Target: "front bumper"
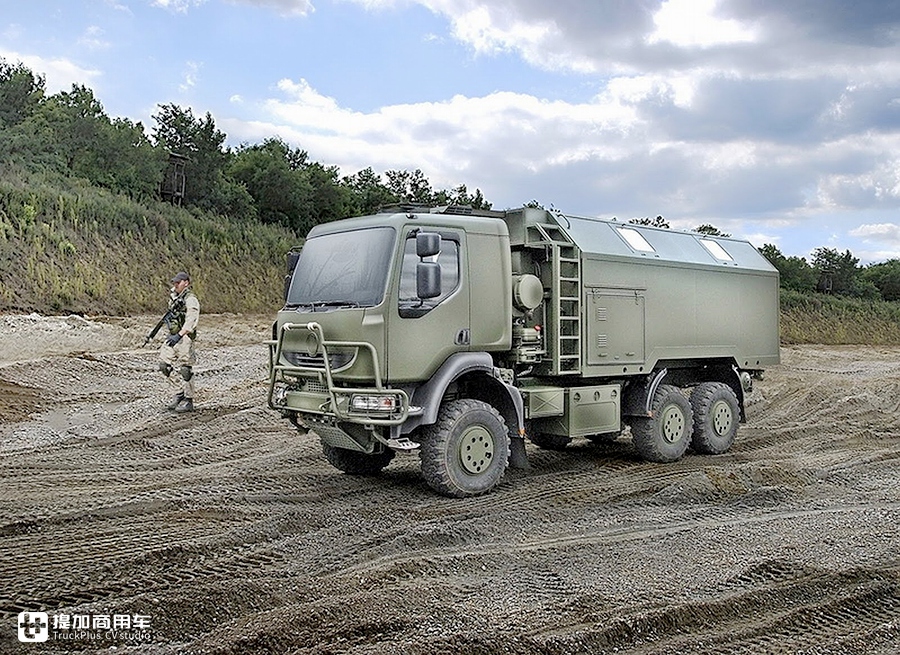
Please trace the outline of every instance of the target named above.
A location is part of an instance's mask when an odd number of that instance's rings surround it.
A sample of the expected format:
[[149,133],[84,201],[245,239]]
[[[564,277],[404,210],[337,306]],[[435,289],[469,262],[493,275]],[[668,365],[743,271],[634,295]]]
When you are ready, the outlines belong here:
[[[268,406],[275,410],[370,426],[392,426],[402,424],[410,414],[409,396],[404,390],[385,387],[379,369],[377,353],[373,345],[366,342],[336,341],[327,340],[321,326],[314,322],[304,323],[285,323],[278,329],[276,338],[269,342],[269,371]],[[370,353],[374,374],[372,387],[350,387],[337,385],[334,378],[334,362],[344,361],[328,349],[364,349]],[[284,346],[286,337],[295,331],[305,331],[308,356],[291,363],[286,359]],[[352,360],[342,368],[353,365]]]

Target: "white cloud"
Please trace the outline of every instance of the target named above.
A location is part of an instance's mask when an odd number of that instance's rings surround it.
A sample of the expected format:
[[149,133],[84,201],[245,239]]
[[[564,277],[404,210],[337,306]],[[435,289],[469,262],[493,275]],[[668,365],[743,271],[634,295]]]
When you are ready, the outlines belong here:
[[185,65],[185,70],[183,74],[183,80],[179,86],[179,90],[183,93],[188,92],[196,86],[197,81],[200,71],[202,68],[202,64],[194,61],[188,61]]
[[877,224],[864,224],[850,231],[849,235],[861,238],[867,241],[874,241],[888,243],[896,249],[900,247],[900,224],[890,223],[879,223]]
[[20,38],[24,31],[22,25],[17,23],[9,23],[0,34],[6,40],[11,42]]
[[81,84],[88,87],[93,87],[102,75],[100,71],[81,67],[66,58],[49,58],[0,49],[0,56],[12,63],[21,62],[36,75],[44,75],[46,83],[46,90],[50,94],[62,91],[70,91],[72,84]]
[[244,4],[261,7],[267,9],[273,9],[282,16],[305,16],[314,11],[314,7],[311,0],[228,0],[233,4]]
[[[304,16],[314,11],[312,0],[226,0],[231,4],[243,4],[260,7],[266,9],[273,9],[278,13],[285,16],[297,15]],[[152,5],[161,8],[181,13],[185,13],[190,9],[208,2],[210,0],[152,0]]]
[[384,106],[378,111],[366,114],[340,107],[335,99],[321,95],[303,79],[297,82],[286,80],[279,81],[278,88],[287,97],[267,101],[265,106],[277,123],[303,136],[299,140],[304,144],[310,139],[333,139],[328,150],[332,155],[341,144],[353,144],[339,157],[348,165],[362,167],[367,162],[397,162],[392,167],[408,166],[420,167],[423,160],[430,160],[435,170],[446,171],[449,164],[457,170],[492,157],[516,160],[516,167],[533,170],[597,158],[612,160],[620,159],[630,147],[622,139],[636,123],[633,112],[613,98],[604,98],[589,104],[571,104],[559,101],[550,102],[522,94],[500,92],[477,98],[458,95],[442,102]]
[[861,265],[866,265],[880,263],[893,259],[900,259],[900,244],[898,247],[892,250],[863,250],[855,249],[852,251],[855,256],[859,257]]
[[652,17],[656,30],[645,38],[649,44],[664,42],[681,47],[699,47],[704,48],[723,44],[746,43],[755,41],[757,37],[754,29],[732,19],[722,19],[715,16],[718,0],[666,0]]
[[471,47],[476,54],[488,56],[504,52],[516,52],[532,65],[551,70],[568,70],[586,73],[596,72],[597,68],[591,58],[565,45],[567,36],[552,12],[541,15],[523,12],[516,2],[486,2],[482,0],[345,0],[359,5],[370,11],[384,10],[411,3],[420,4],[434,13],[445,17],[450,23],[452,36]]
[[778,245],[781,240],[781,237],[776,235],[759,232],[754,232],[756,233],[747,234],[743,237],[751,243],[754,247],[759,248],[767,244]]
[[[740,135],[730,141],[666,139],[653,111],[689,110],[693,99],[661,76],[615,77],[594,99],[581,103],[545,100],[525,93],[497,92],[479,97],[454,96],[444,101],[385,106],[367,113],[342,106],[336,98],[322,95],[305,80],[282,80],[277,84],[280,95],[263,103],[269,119],[249,124],[229,122],[227,133],[237,141],[259,140],[275,134],[308,151],[311,158],[335,164],[347,175],[370,165],[377,170],[421,168],[436,186],[445,188],[463,182],[485,185],[490,196],[512,197],[511,204],[526,201],[523,192],[577,214],[586,202],[621,216],[661,214],[690,228],[706,222],[736,234],[754,231],[736,218],[735,209],[759,222],[768,219],[769,231],[786,229],[824,209],[865,202],[847,193],[847,186],[861,187],[871,168],[836,176],[831,169],[854,167],[888,149],[891,137],[870,135],[868,139],[835,141],[818,147],[758,140]],[[767,243],[778,243],[777,233],[764,235]],[[692,83],[678,82],[690,91]]]
[[110,43],[102,38],[104,34],[103,29],[95,25],[89,26],[78,40],[78,44],[91,50],[103,50],[110,47]]
[[122,11],[129,14],[132,14],[131,9],[127,6],[121,3],[117,0],[104,0],[105,4],[111,8],[117,11]]
[[181,13],[187,12],[192,7],[199,6],[208,0],[152,0],[152,6]]

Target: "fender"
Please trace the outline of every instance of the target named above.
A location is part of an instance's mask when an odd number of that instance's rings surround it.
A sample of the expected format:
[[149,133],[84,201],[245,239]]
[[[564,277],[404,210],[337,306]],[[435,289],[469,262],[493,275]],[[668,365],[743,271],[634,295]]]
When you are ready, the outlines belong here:
[[735,365],[714,365],[693,373],[689,371],[680,375],[678,370],[670,371],[666,368],[658,369],[649,376],[631,382],[625,387],[621,406],[623,416],[636,417],[650,417],[653,396],[664,378],[668,376],[672,384],[685,387],[693,386],[701,382],[721,382],[730,387],[735,393],[739,406],[741,423],[746,422],[744,385],[741,380],[741,371]]
[[668,373],[668,369],[663,368],[655,371],[652,376],[648,376],[630,383],[625,387],[621,407],[623,416],[642,417],[651,416],[652,398],[663,379]]
[[504,411],[505,407],[498,407],[511,429],[521,435],[524,428],[524,402],[517,388],[506,383],[499,377],[490,354],[483,352],[460,352],[452,355],[446,360],[430,379],[415,389],[411,395],[410,403],[413,407],[421,408],[421,412],[415,414],[411,413],[407,421],[400,426],[393,426],[391,430],[393,438],[395,430],[398,434],[408,434],[421,425],[429,425],[436,422],[441,402],[449,386],[464,375],[475,373],[479,373],[491,378],[495,388],[503,390],[505,400],[509,401],[512,411]]

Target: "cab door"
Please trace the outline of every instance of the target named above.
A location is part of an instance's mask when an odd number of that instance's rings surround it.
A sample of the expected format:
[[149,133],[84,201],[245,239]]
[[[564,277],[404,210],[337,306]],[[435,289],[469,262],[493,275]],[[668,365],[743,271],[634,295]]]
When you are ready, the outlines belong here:
[[[401,234],[401,259],[393,287],[397,292],[393,295],[387,336],[388,378],[393,382],[427,380],[452,353],[468,350],[470,335],[469,285],[467,275],[465,233],[460,230],[422,226],[406,227]],[[440,266],[440,293],[432,298],[419,298],[417,292],[417,266],[423,260]],[[418,256],[416,246],[418,232],[432,232],[440,235],[440,249],[438,254],[423,258]]]

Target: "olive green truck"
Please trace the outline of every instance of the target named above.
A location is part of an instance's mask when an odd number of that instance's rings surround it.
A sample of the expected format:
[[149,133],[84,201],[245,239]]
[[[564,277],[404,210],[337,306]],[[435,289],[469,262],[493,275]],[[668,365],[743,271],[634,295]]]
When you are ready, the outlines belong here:
[[696,454],[719,454],[729,449],[745,416],[744,396],[765,367],[779,363],[778,272],[748,241],[611,221],[575,217],[537,208],[496,211],[400,206],[373,215],[326,223],[311,230],[300,252],[289,253],[284,306],[278,313],[269,343],[269,405],[303,432],[315,432],[331,465],[351,475],[376,475],[401,451],[418,451],[423,479],[438,493],[458,497],[482,494],[496,486],[509,466],[527,467],[525,438],[542,448],[563,449],[573,438],[613,439],[628,426],[635,451],[646,460],[665,463],[681,458],[690,447]]

